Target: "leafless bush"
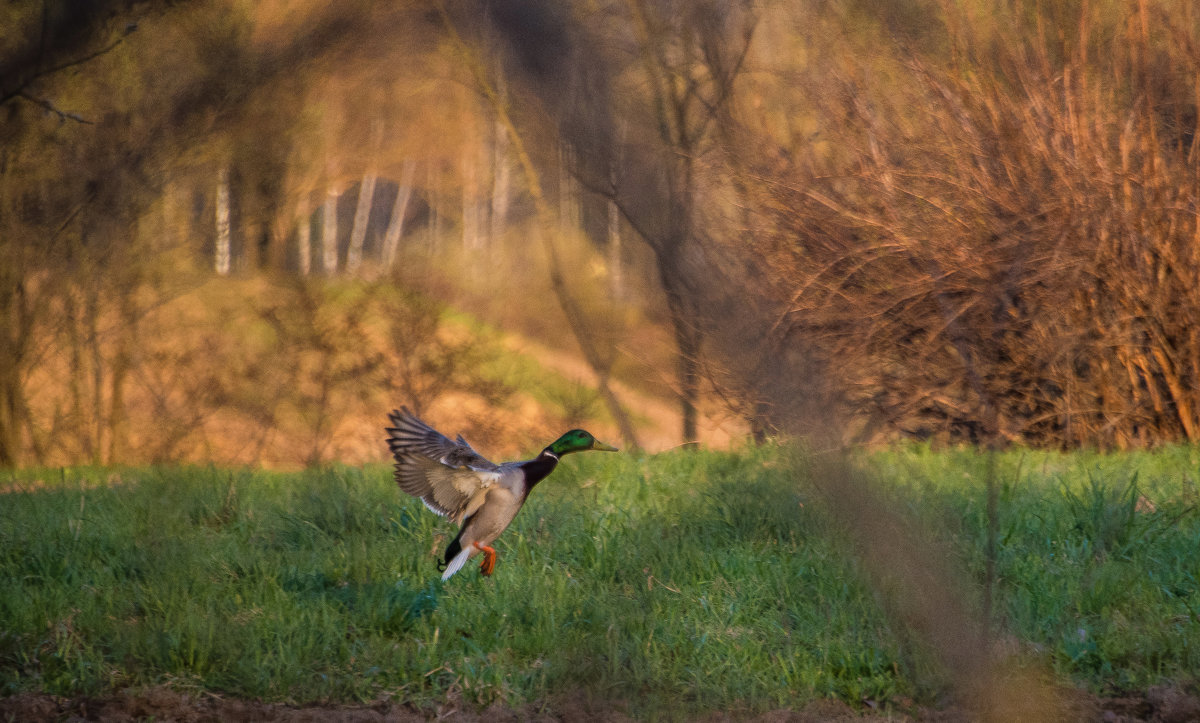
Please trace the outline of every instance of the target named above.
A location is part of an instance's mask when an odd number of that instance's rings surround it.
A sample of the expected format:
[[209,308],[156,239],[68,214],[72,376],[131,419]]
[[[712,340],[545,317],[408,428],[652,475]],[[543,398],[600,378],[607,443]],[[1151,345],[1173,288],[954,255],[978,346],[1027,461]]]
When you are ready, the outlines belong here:
[[34,332],[42,358],[28,380],[27,455],[41,463],[70,463],[86,460],[107,463],[198,461],[275,465],[318,464],[334,459],[377,458],[379,410],[403,403],[423,409],[449,391],[498,405],[512,392],[505,382],[488,376],[482,367],[495,351],[487,337],[459,331],[446,324],[443,306],[386,280],[372,282],[279,278],[217,281],[168,299],[150,285],[119,289],[108,283],[62,289]]
[[1108,40],[1080,18],[1077,41],[1058,47],[1014,23],[990,39],[957,37],[978,56],[959,55],[941,67],[909,58],[901,76],[884,86],[866,64],[851,65],[809,87],[825,126],[835,130],[828,154],[764,161],[772,229],[758,241],[790,306],[780,320],[780,334],[795,334],[821,348],[867,435],[882,430],[953,439],[1024,441],[1038,444],[1124,446],[1200,436],[1200,243],[1200,168],[1194,143],[1200,89],[1187,79],[1197,72],[1196,40],[1166,13],[1133,9],[1124,20],[1132,35]]
[[293,279],[274,289],[273,297],[257,306],[256,316],[267,328],[251,352],[233,355],[237,373],[222,375],[220,387],[226,390],[225,409],[237,412],[265,441],[268,434],[289,440],[295,461],[314,464],[347,455],[347,450],[338,448],[336,428],[348,420],[402,402],[420,410],[448,391],[480,396],[491,404],[498,404],[511,392],[505,385],[484,375],[479,367],[491,354],[484,338],[447,332],[442,306],[389,282],[333,282]]

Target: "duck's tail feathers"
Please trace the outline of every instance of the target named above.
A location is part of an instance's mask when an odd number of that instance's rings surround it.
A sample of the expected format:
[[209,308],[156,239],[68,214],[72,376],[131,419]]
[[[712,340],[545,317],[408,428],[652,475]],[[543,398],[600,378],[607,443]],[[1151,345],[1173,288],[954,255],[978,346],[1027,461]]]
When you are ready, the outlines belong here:
[[462,549],[451,559],[449,559],[445,566],[445,570],[442,576],[443,581],[447,580],[461,569],[466,563],[471,553],[472,549],[469,545],[467,548]]

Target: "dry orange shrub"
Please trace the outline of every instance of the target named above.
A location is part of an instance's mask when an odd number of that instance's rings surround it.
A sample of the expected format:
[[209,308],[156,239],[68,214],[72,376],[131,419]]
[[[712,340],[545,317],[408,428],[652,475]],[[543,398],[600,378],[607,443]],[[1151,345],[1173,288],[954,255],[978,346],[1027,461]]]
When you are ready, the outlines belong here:
[[950,34],[956,51],[942,64],[904,54],[885,76],[864,59],[843,59],[806,87],[829,141],[825,154],[761,156],[756,189],[769,217],[756,240],[784,310],[776,333],[801,339],[826,360],[833,385],[857,417],[863,437],[896,434],[945,439],[1123,447],[1200,436],[1200,160],[1195,147],[1200,89],[1194,82],[1200,62],[1195,24],[1186,22],[1188,12],[1153,3],[1127,9],[1122,20],[1102,33],[1081,16],[1065,37],[1055,28],[1034,32],[1018,23],[997,25],[988,37],[964,27]]

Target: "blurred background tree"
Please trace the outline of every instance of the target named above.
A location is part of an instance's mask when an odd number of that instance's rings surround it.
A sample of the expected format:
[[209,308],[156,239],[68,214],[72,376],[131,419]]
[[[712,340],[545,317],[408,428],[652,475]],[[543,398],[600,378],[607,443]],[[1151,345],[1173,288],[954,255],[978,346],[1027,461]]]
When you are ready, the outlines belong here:
[[[7,3],[0,14],[0,395],[0,464],[190,458],[287,464],[382,458],[375,431],[380,411],[407,402],[485,432],[489,413],[521,420],[530,439],[569,416],[650,446],[837,429],[844,439],[919,438],[1060,446],[1135,446],[1200,436],[1200,373],[1197,126],[1198,12],[1181,0],[984,3],[934,0],[716,3],[665,0],[349,3],[194,0],[190,2]],[[595,390],[603,405],[581,405],[580,383]]]

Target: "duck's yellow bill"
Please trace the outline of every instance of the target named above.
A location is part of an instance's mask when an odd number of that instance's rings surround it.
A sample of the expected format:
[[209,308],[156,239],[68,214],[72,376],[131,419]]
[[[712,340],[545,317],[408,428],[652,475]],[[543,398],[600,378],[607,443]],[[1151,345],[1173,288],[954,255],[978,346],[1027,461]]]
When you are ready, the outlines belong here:
[[591,449],[599,451],[611,451],[613,452],[618,451],[618,448],[608,444],[595,440],[593,445]]

